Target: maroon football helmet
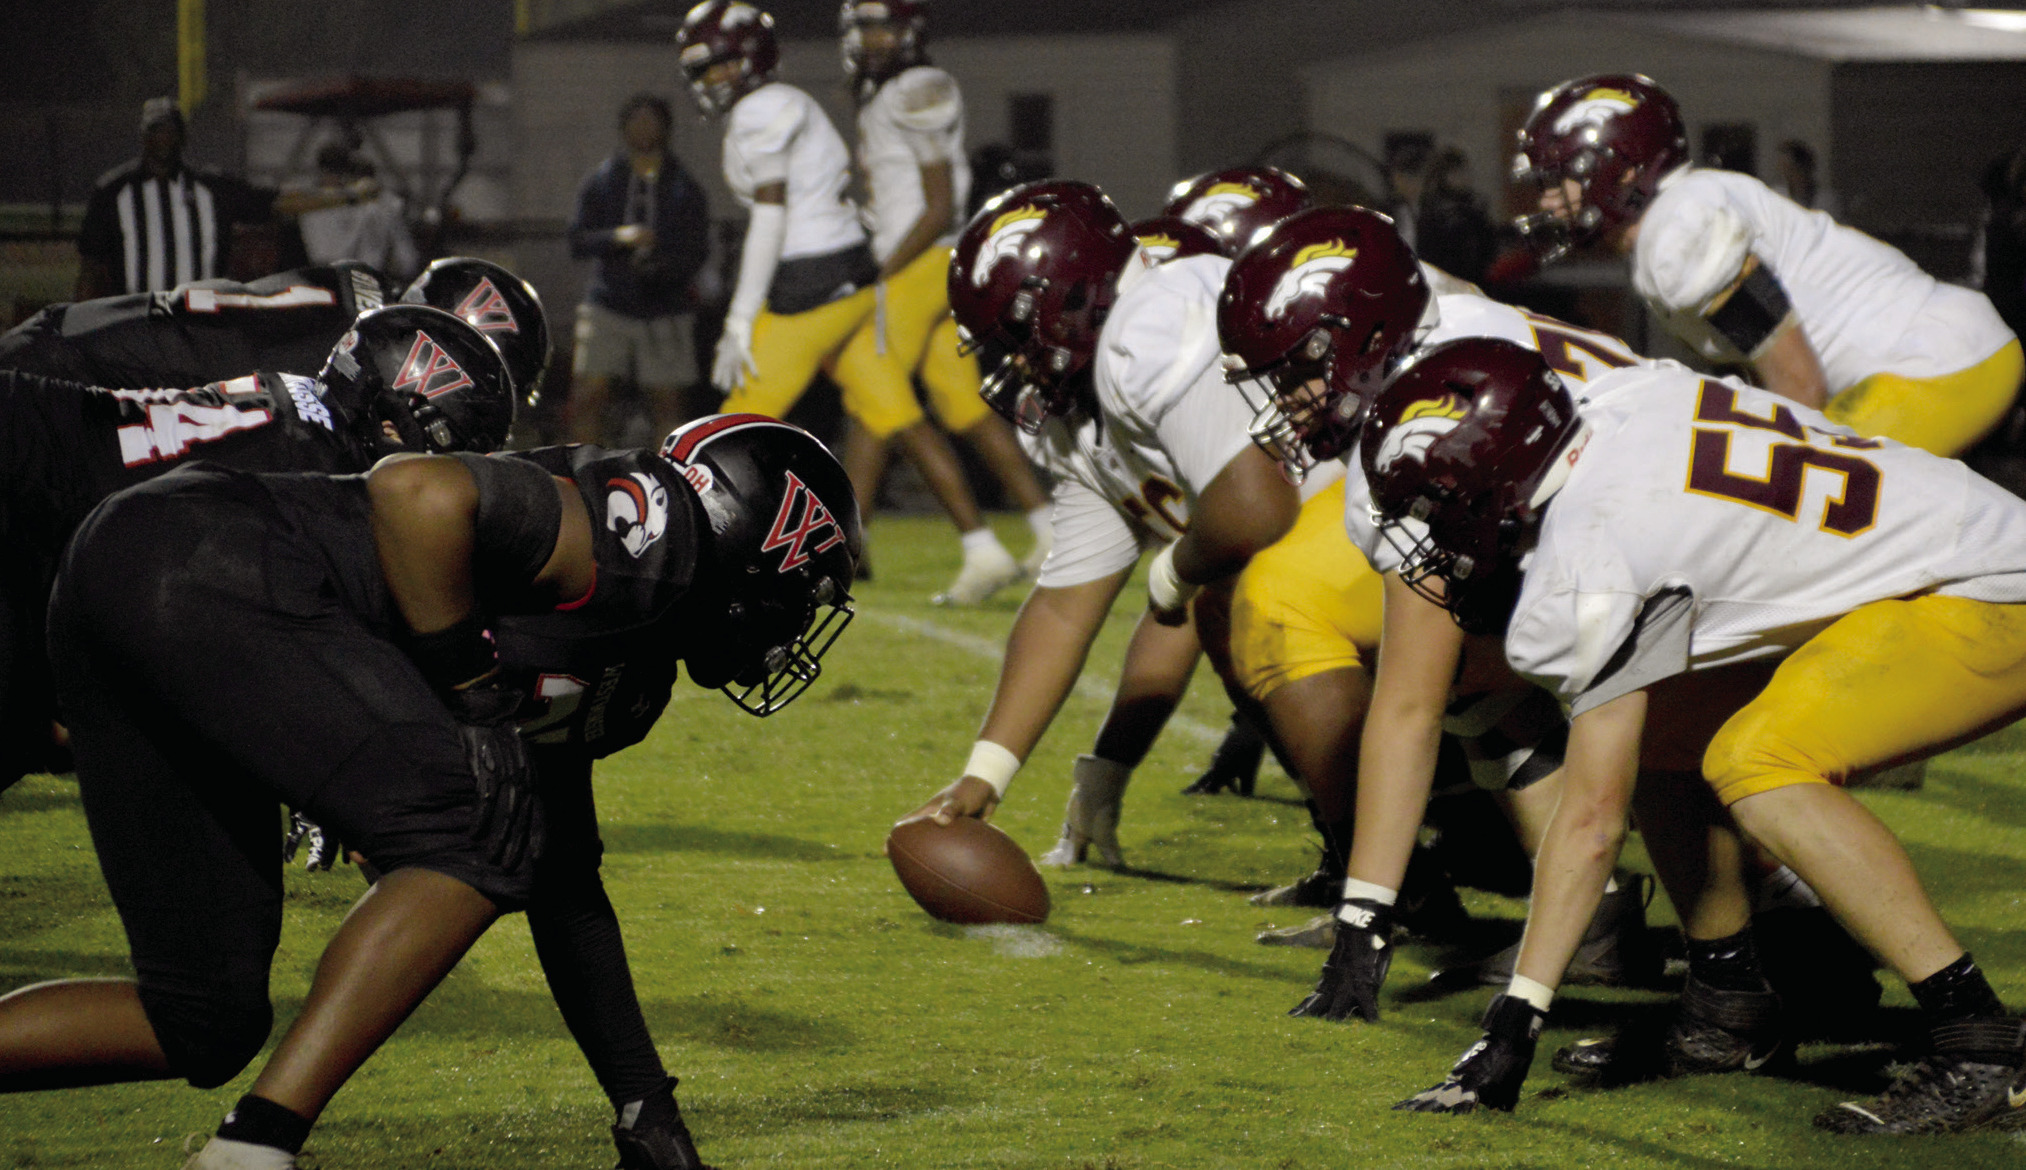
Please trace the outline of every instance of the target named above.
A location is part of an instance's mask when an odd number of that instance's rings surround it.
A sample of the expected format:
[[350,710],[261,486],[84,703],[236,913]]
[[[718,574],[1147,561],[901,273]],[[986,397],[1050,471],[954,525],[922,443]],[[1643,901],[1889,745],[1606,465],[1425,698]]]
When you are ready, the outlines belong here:
[[1514,225],[1551,261],[1621,225],[1636,220],[1657,191],[1660,178],[1689,160],[1687,137],[1678,106],[1666,91],[1643,74],[1595,75],[1565,82],[1541,93],[1518,135],[1518,152],[1514,160],[1514,179],[1545,189],[1558,189],[1565,178],[1580,184],[1582,204],[1567,218],[1544,212],[1518,217]]
[[1404,554],[1403,579],[1432,600],[1445,606],[1467,631],[1502,633],[1518,591],[1520,558],[1549,500],[1561,487],[1587,443],[1589,433],[1563,383],[1536,351],[1504,339],[1477,337],[1449,341],[1425,351],[1400,368],[1375,399],[1363,430],[1360,453],[1382,534]]
[[[885,81],[907,69],[927,62],[926,52],[928,5],[926,0],[843,0],[840,12],[841,53],[845,72],[860,100],[868,100]],[[892,52],[884,54],[869,53],[863,45],[861,28],[874,24],[888,26],[895,33],[896,43]]]
[[1231,380],[1256,411],[1250,434],[1298,483],[1317,462],[1342,456],[1355,442],[1363,404],[1418,341],[1431,303],[1430,289],[1413,254],[1388,217],[1361,207],[1310,209],[1281,221],[1233,263],[1219,300],[1218,328]]
[[[724,115],[744,95],[769,81],[778,64],[779,55],[771,15],[739,0],[704,0],[690,9],[676,37],[680,64],[697,103],[706,114]],[[716,65],[730,60],[742,63],[738,77],[713,84],[705,76]]]
[[1203,226],[1171,215],[1160,215],[1131,224],[1130,231],[1144,252],[1156,263],[1198,255],[1225,255],[1223,242]]
[[1033,434],[1050,415],[1067,415],[1077,404],[1082,375],[1096,350],[1098,336],[1116,292],[1116,281],[1136,245],[1125,219],[1097,187],[1077,181],[1043,181],[1017,186],[986,202],[960,235],[947,276],[949,301],[967,351],[993,343],[1008,354],[986,378],[979,393],[997,412]]
[[1281,219],[1310,207],[1313,201],[1305,184],[1293,175],[1274,167],[1240,167],[1210,173],[1176,184],[1162,213],[1202,226],[1220,240],[1222,254],[1234,258],[1263,230]]

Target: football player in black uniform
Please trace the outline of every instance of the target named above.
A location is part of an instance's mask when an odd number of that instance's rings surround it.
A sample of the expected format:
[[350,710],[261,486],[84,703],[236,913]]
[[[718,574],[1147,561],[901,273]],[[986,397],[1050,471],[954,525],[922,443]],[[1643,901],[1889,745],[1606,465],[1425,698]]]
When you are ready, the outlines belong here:
[[65,762],[52,736],[52,707],[42,642],[43,620],[58,557],[72,532],[96,504],[114,492],[199,458],[246,470],[360,472],[391,450],[491,452],[503,443],[513,420],[515,397],[500,356],[471,325],[428,306],[400,305],[364,313],[342,335],[316,378],[268,370],[188,390],[115,390],[0,371],[0,546],[9,550],[0,571],[0,790],[30,770],[55,769]]
[[[525,907],[557,999],[619,1109],[620,1166],[642,1170],[702,1168],[638,1012],[611,908],[600,883],[587,786],[559,770],[639,739],[666,701],[678,662],[758,715],[778,710],[816,679],[822,655],[851,617],[848,587],[862,544],[852,488],[834,458],[803,431],[761,416],[717,416],[675,432],[659,454],[578,447],[514,456],[405,457],[381,462],[369,476],[256,475],[200,464],[117,494],[93,513],[70,545],[50,613],[60,695],[73,720],[81,792],[106,880],[129,934],[137,980],[71,980],[26,987],[0,1000],[0,1091],[180,1076],[202,1087],[227,1082],[260,1050],[272,1023],[266,980],[281,921],[276,801],[304,807],[384,873],[329,943],[302,1011],[254,1083],[191,1168],[287,1168],[327,1101],[501,912]],[[574,808],[550,795],[558,783],[583,790]],[[514,720],[528,715],[539,770]],[[166,829],[182,846],[166,855],[154,846]]]
[[389,287],[385,277],[355,261],[293,270],[245,284],[213,279],[168,290],[51,306],[0,337],[0,370],[39,374],[99,387],[189,387],[237,377],[251,370],[315,373],[358,315],[398,300],[446,309],[475,327],[499,348],[521,398],[533,401],[549,361],[549,334],[540,300],[533,288],[497,264],[466,256],[436,261],[404,291]]

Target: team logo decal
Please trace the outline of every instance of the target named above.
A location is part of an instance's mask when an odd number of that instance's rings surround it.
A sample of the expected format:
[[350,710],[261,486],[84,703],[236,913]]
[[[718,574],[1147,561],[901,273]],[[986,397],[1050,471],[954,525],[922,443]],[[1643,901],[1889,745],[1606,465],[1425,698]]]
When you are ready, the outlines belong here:
[[1427,451],[1437,439],[1455,430],[1467,414],[1467,404],[1460,396],[1449,394],[1437,399],[1427,399],[1410,404],[1384,439],[1374,459],[1374,469],[1382,474],[1404,458],[1425,463]]
[[1206,226],[1216,224],[1232,212],[1256,204],[1262,193],[1251,185],[1237,182],[1221,182],[1212,185],[1204,194],[1190,204],[1181,215],[1184,220]]
[[992,268],[1002,259],[1016,256],[1026,240],[1045,220],[1045,212],[1040,208],[1027,204],[1002,214],[994,220],[991,229],[974,262],[971,275],[973,285],[982,288],[988,282]]
[[759,11],[750,5],[742,3],[736,3],[727,7],[720,23],[720,27],[726,29],[736,28],[755,21],[759,16]]
[[[811,555],[826,551],[845,540],[842,530],[826,507],[798,476],[791,471],[785,473],[787,487],[769,532],[759,551],[764,553],[783,548],[788,550],[778,571],[786,572],[808,562]],[[821,529],[828,527],[830,536],[812,548],[805,548],[806,543]]]
[[1312,294],[1320,295],[1333,277],[1352,266],[1359,249],[1347,245],[1340,239],[1304,247],[1296,252],[1290,269],[1279,278],[1264,307],[1264,315],[1270,320],[1278,320],[1284,317],[1296,299]]
[[520,330],[517,321],[505,299],[488,276],[478,283],[455,309],[454,314],[484,333],[503,332],[518,334]]
[[473,381],[458,363],[426,332],[418,329],[391,389],[398,391],[412,389],[431,399],[473,385]]
[[626,477],[607,480],[606,527],[618,534],[621,545],[630,556],[637,558],[664,535],[668,516],[668,490],[652,477],[642,472],[635,472]]
[[1640,104],[1633,95],[1622,89],[1599,87],[1589,91],[1555,120],[1553,127],[1556,135],[1566,135],[1579,126],[1602,126],[1613,118],[1632,112]]
[[1157,262],[1164,262],[1173,258],[1180,249],[1180,241],[1174,236],[1158,232],[1151,232],[1136,238],[1143,251]]

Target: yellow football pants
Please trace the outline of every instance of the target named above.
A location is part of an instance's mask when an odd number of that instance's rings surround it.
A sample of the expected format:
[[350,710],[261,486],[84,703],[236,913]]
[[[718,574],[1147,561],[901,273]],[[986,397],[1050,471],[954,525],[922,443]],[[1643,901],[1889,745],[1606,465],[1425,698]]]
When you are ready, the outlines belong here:
[[876,353],[873,331],[864,327],[874,314],[875,292],[869,288],[806,312],[785,316],[764,309],[755,321],[753,343],[754,373],[726,398],[721,411],[782,417],[794,406],[820,367],[840,385],[844,409],[880,440],[924,419],[905,372]]
[[[933,410],[946,429],[960,433],[972,428],[990,412],[979,394],[980,376],[975,356],[960,353],[957,330],[950,313],[947,296],[947,273],[952,249],[933,245],[885,283],[885,359],[892,363],[902,381],[918,372]],[[869,320],[862,328],[876,340],[877,321]]]
[[1886,373],[1869,376],[1831,399],[1824,407],[1824,414],[1868,437],[1885,437],[1947,457],[1957,456],[1995,428],[2014,402],[2026,371],[2021,345],[2015,339],[1977,365],[1940,377],[1919,380]]
[[1875,602],[1852,611],[1812,638],[1781,663],[1762,692],[1723,724],[1703,755],[1703,774],[1726,806],[1758,792],[1800,783],[1844,783],[1854,772],[1928,756],[1992,730],[2026,712],[2026,605],[1990,603],[1930,594],[1912,599]]
[[1344,489],[1340,482],[1305,502],[1292,529],[1280,540],[1254,557],[1237,578],[1230,609],[1230,658],[1236,682],[1253,698],[1261,700],[1284,685],[1332,670],[1371,666],[1382,630],[1382,579],[1350,540],[1343,525]]

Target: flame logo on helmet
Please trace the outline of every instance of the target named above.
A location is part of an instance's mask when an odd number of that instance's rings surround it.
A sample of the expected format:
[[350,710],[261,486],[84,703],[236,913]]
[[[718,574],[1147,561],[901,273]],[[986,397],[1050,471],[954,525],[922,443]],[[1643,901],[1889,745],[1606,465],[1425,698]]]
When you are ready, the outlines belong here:
[[667,523],[669,499],[666,487],[645,472],[634,472],[624,478],[614,477],[607,483],[606,528],[618,534],[621,545],[630,556],[637,559],[665,533]]
[[1233,212],[1256,204],[1262,196],[1262,192],[1252,185],[1240,182],[1219,182],[1211,186],[1181,213],[1181,218],[1189,222],[1207,226],[1220,222]]
[[1427,452],[1436,440],[1458,428],[1468,413],[1468,405],[1461,397],[1452,393],[1437,399],[1419,400],[1409,405],[1383,439],[1373,459],[1373,471],[1382,474],[1388,473],[1398,463],[1407,458],[1425,465]]
[[981,288],[988,282],[992,270],[1001,259],[1016,257],[1022,245],[1044,222],[1046,215],[1044,210],[1031,204],[1025,204],[1002,214],[993,221],[985,242],[981,245],[972,267],[971,278],[974,286]]
[[1338,238],[1324,243],[1313,244],[1296,251],[1290,269],[1279,277],[1262,311],[1268,320],[1279,320],[1285,317],[1296,300],[1309,295],[1320,295],[1335,275],[1350,268],[1359,251]]
[[1141,249],[1156,262],[1163,262],[1174,258],[1181,246],[1179,238],[1156,230],[1136,237]]
[[1639,99],[1625,89],[1598,87],[1590,90],[1558,116],[1553,123],[1554,134],[1565,135],[1582,126],[1602,126],[1614,118],[1630,113],[1638,107]]

